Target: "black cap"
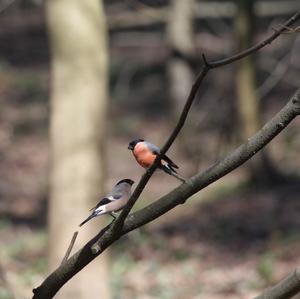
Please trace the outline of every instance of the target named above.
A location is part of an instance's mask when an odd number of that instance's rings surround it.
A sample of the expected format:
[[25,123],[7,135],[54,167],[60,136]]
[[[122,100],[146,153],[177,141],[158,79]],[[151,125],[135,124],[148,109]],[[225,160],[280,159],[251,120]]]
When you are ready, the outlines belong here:
[[127,183],[131,185],[135,184],[134,183],[134,181],[130,179],[122,179],[124,180],[120,180],[116,185],[118,185],[122,183]]
[[145,142],[144,141],[143,139],[138,139],[131,141],[128,146],[129,151],[130,150],[134,150],[135,147],[137,143],[141,142]]

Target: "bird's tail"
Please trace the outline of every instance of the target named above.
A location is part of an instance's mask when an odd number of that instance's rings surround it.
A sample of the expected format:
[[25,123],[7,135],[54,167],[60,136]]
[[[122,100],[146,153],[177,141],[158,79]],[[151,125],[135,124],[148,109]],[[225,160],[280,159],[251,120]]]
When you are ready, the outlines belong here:
[[[177,173],[177,172],[172,164],[171,164],[164,160],[161,160],[161,166],[158,167],[160,168],[166,172],[166,173],[171,174],[173,171],[173,173]],[[175,165],[177,168],[179,167]],[[172,163],[174,164],[173,161]]]
[[174,172],[170,173],[170,174],[179,180],[184,183],[186,182],[186,179],[181,176],[176,172]]
[[92,214],[81,223],[79,224],[79,228],[80,227],[90,220],[96,216],[94,213]]
[[175,169],[173,169],[173,167],[168,164],[166,165],[162,165],[161,169],[165,171],[168,174],[173,176],[179,180],[184,183],[186,182],[186,179],[179,175]]

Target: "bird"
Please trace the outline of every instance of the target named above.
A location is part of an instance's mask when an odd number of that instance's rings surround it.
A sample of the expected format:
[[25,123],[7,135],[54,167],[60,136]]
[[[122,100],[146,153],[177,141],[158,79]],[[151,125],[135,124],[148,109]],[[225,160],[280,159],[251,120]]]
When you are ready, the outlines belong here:
[[[143,139],[135,139],[128,144],[128,149],[131,150],[137,162],[144,168],[148,168],[152,165],[156,158],[160,153],[160,149],[155,145]],[[162,170],[168,174],[173,176],[180,180],[180,181],[185,182],[186,180],[179,175],[176,170],[179,168],[169,157],[163,154],[158,168]]]
[[119,181],[107,195],[101,199],[97,205],[90,210],[92,212],[90,216],[86,218],[83,222],[79,224],[80,227],[93,218],[100,215],[109,214],[115,219],[114,213],[119,211],[124,208],[129,199],[131,195],[131,188],[134,183],[134,180],[128,179],[123,179]]

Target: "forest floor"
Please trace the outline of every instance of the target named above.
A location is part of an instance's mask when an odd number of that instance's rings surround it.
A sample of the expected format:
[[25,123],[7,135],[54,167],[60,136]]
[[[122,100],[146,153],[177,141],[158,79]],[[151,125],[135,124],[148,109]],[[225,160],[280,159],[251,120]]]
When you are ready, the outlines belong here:
[[[114,299],[153,299],[248,298],[253,297],[291,272],[300,262],[300,222],[299,181],[293,180],[282,183],[259,185],[246,183],[247,165],[235,171],[220,182],[200,192],[184,205],[178,207],[155,222],[129,234],[111,248],[111,284]],[[37,56],[34,64],[32,63],[35,52],[31,52],[18,41],[19,61],[13,60],[3,27],[0,26],[0,40],[6,42],[2,55],[9,55],[8,64],[0,62],[0,277],[0,299],[17,299],[30,298],[32,290],[47,274],[47,215],[49,160],[48,124],[49,118],[48,88],[49,76],[48,65],[39,63],[49,54]],[[160,145],[171,128],[170,121],[165,117],[151,118],[144,106],[144,114],[134,110],[131,105],[111,101],[109,129],[106,147],[109,151],[107,189],[119,178],[126,177],[129,171],[136,182],[144,171],[136,165],[131,154],[127,149],[127,142],[136,137],[144,137]],[[300,135],[292,135],[299,126],[298,120],[283,137],[279,137],[270,151],[282,168],[296,169],[300,162],[298,152]],[[154,175],[136,207],[142,207],[166,193],[179,183],[173,178],[159,172]],[[170,151],[170,155],[180,166],[181,174],[188,176],[195,172],[194,164],[177,141]],[[202,169],[216,161],[211,157],[207,162],[204,158],[197,168]],[[292,147],[289,153],[282,145],[286,139]],[[215,139],[217,136],[205,136],[205,140]],[[28,62],[21,58],[30,55]],[[37,49],[41,41],[37,38]],[[41,37],[38,29],[37,36]]]

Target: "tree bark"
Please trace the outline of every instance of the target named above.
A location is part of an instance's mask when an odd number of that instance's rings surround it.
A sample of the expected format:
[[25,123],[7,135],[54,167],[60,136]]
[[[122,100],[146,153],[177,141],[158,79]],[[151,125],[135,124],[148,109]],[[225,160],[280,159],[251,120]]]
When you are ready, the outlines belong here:
[[[104,150],[105,122],[107,95],[107,64],[106,31],[102,1],[95,0],[49,0],[47,4],[47,15],[52,54],[51,71],[51,108],[50,133],[52,152],[52,163],[50,195],[49,222],[50,238],[49,243],[49,261],[50,269],[56,268],[60,263],[67,249],[69,240],[81,221],[87,216],[89,210],[98,198],[100,194],[104,193]],[[109,298],[107,266],[107,256],[103,257],[91,265],[78,277],[71,282],[58,294],[57,298],[94,298],[97,293],[99,298]],[[79,248],[99,230],[100,220],[98,219],[83,227],[75,245],[75,250]]]
[[253,299],[287,299],[293,297],[300,292],[300,268],[298,267],[291,273],[281,281],[274,286],[271,287],[263,292],[263,293]]

